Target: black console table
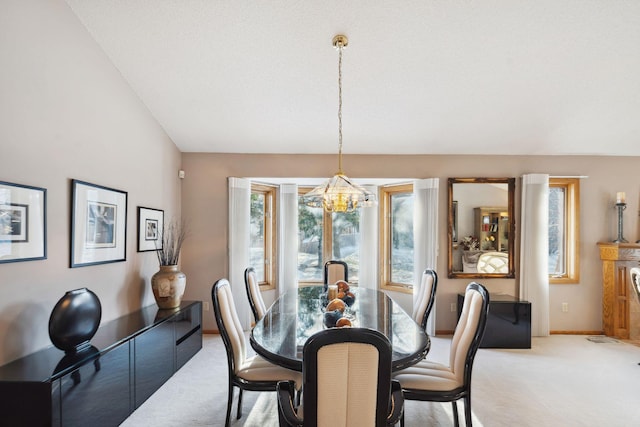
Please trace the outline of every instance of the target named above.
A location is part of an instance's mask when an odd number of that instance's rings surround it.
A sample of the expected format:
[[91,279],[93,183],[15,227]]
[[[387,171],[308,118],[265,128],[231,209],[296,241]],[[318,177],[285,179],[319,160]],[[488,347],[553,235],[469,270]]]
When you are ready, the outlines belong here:
[[[483,348],[531,348],[531,303],[510,295],[500,294],[490,294],[489,310],[485,332],[480,347]],[[460,316],[464,300],[464,294],[458,294],[458,319]]]
[[91,348],[71,357],[55,347],[49,347],[0,367],[0,424],[15,426],[117,426],[123,421],[196,353],[202,348],[202,303],[184,301],[178,308],[171,310],[159,310],[155,304],[106,323],[100,327],[91,341]]

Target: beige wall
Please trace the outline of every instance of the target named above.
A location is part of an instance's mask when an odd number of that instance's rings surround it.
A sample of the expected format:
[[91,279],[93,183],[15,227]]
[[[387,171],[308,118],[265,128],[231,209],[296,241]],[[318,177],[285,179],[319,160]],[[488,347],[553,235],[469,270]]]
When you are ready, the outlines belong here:
[[[446,254],[447,189],[447,177],[519,177],[527,173],[547,173],[553,176],[586,175],[587,179],[581,180],[581,206],[580,283],[576,285],[550,285],[551,330],[556,331],[600,331],[602,327],[601,316],[601,272],[596,242],[613,240],[616,236],[616,212],[613,206],[616,191],[626,191],[628,207],[625,213],[625,236],[630,242],[640,238],[638,213],[640,190],[640,170],[637,158],[573,156],[359,156],[345,156],[344,166],[348,176],[366,178],[376,177],[387,178],[408,177],[417,178],[440,177],[439,237],[440,251],[438,258],[439,281],[436,326],[437,330],[453,330],[455,326],[455,313],[450,312],[450,306],[469,280],[447,278]],[[182,266],[188,277],[187,292],[191,298],[209,301],[211,286],[219,277],[228,277],[227,264],[227,177],[325,177],[335,172],[336,157],[323,155],[261,155],[184,153],[182,160],[186,175],[182,191],[182,213],[196,231],[186,244]],[[492,292],[516,293],[518,289],[517,279],[494,279],[482,281]],[[205,312],[205,329],[215,329],[212,312]],[[518,224],[521,185],[518,179],[516,186],[516,209]],[[563,302],[569,303],[569,313],[562,313],[561,307]],[[405,303],[409,303],[407,298],[398,296]]]
[[[168,217],[180,214],[180,181],[177,176],[181,160],[180,153],[63,1],[11,0],[0,2],[0,53],[0,180],[47,188],[48,256],[46,260],[0,264],[0,364],[52,344],[48,335],[48,321],[51,310],[59,298],[68,290],[87,286],[101,299],[104,322],[154,302],[148,279],[158,269],[154,252],[136,253],[136,207],[141,206],[163,209]],[[75,178],[128,192],[126,262],[69,269],[70,238],[70,180]]]

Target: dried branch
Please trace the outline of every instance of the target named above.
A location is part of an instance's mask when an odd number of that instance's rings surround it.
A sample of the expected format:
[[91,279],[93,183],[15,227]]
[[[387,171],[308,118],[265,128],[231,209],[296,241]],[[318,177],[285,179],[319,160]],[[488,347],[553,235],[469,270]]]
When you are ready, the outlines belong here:
[[177,265],[178,263],[181,249],[184,241],[188,233],[185,225],[183,221],[178,222],[174,220],[168,224],[164,224],[160,237],[156,242],[156,246],[160,240],[162,243],[162,249],[157,248],[156,251],[160,266]]

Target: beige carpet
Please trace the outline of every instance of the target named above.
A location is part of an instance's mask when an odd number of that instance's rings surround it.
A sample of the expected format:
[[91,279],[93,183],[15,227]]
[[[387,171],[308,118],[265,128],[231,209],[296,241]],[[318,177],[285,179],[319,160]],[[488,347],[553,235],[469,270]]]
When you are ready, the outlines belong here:
[[[599,343],[588,340],[586,336],[556,336],[533,339],[533,348],[529,350],[480,349],[474,366],[472,406],[474,415],[473,424],[478,427],[547,426],[569,427],[574,426],[640,426],[640,348],[617,340]],[[227,399],[227,367],[225,351],[220,336],[206,334],[203,349],[122,424],[123,427],[174,426],[223,426]],[[277,413],[274,393],[245,392],[242,418],[236,421],[232,415],[232,426],[277,427]],[[452,426],[451,404],[409,401],[405,404],[406,426]],[[432,339],[432,350],[427,358],[442,362],[447,359],[450,342],[448,337],[437,337]],[[237,398],[232,409],[235,414]],[[462,414],[462,403],[458,407]]]

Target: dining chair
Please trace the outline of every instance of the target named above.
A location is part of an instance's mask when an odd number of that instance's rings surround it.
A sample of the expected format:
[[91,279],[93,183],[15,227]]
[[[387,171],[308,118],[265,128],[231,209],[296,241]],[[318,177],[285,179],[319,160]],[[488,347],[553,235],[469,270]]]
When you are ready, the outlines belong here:
[[478,257],[477,266],[477,273],[498,274],[505,274],[509,272],[509,257],[508,253],[504,252],[490,251],[492,252],[485,252]]
[[[424,360],[413,366],[399,371],[394,374],[394,379],[400,381],[405,399],[423,401],[452,402],[454,421],[455,426],[460,426],[456,401],[464,398],[465,418],[465,423],[467,427],[472,425],[471,412],[471,383],[473,362],[484,333],[489,305],[489,294],[483,285],[471,282],[466,289],[463,308],[452,339],[448,365],[430,361]],[[404,416],[400,424],[404,427]]]
[[326,291],[329,284],[334,284],[336,281],[341,280],[348,282],[348,267],[346,262],[338,260],[328,260],[324,265],[324,274],[323,278],[324,290]]
[[267,309],[264,303],[257,278],[255,270],[252,266],[245,270],[244,275],[245,286],[247,295],[252,312],[256,323],[266,314]]
[[325,427],[342,426],[363,427],[395,425],[401,417],[404,404],[400,384],[391,378],[392,349],[389,340],[380,332],[364,328],[331,328],[319,332],[311,336],[303,346],[303,383],[302,404],[296,408],[294,404],[294,384],[285,380],[278,383],[278,399],[280,426]]
[[422,329],[426,329],[427,321],[434,304],[438,279],[435,270],[428,268],[423,272],[420,285],[417,289],[417,295],[412,316],[415,322],[421,325]]
[[242,398],[243,390],[256,391],[275,391],[278,381],[287,380],[292,381],[293,386],[296,390],[300,389],[302,382],[302,373],[277,366],[257,356],[248,357],[244,332],[238,317],[230,285],[227,279],[223,278],[215,282],[212,288],[212,299],[216,322],[226,350],[228,365],[228,401],[225,426],[229,427],[234,390],[235,386],[239,388],[237,412],[237,420],[242,417]]

